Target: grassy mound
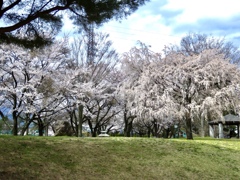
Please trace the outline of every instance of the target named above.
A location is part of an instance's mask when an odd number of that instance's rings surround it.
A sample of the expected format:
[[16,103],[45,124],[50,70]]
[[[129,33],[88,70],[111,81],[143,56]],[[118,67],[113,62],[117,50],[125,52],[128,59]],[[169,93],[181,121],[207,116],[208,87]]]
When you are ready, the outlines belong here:
[[131,138],[119,138],[115,137],[105,138],[80,138],[58,137],[24,137],[0,136],[0,179],[45,179],[71,179],[86,180],[95,179],[175,179],[240,179],[240,141],[236,139],[226,140],[199,138],[192,141],[188,141],[183,139]]

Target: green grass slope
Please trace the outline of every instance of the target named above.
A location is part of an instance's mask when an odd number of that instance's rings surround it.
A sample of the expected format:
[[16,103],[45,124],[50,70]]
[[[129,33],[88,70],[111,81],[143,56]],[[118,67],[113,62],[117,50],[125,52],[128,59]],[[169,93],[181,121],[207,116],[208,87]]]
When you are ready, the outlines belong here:
[[236,139],[230,140],[224,140],[199,138],[192,141],[182,139],[132,138],[120,138],[116,137],[104,138],[80,138],[58,137],[24,137],[0,136],[0,179],[6,180],[9,179],[25,179],[53,180],[58,179],[85,180],[112,179],[116,180],[126,179],[145,179],[143,180],[157,179],[161,180],[168,179],[174,180],[175,179],[223,179],[240,180],[240,141]]

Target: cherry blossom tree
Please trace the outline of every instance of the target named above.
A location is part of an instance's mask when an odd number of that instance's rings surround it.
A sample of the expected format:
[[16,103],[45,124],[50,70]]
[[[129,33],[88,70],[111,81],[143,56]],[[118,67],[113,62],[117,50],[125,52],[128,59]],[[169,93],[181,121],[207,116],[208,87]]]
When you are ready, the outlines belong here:
[[18,121],[20,118],[25,121],[23,129],[27,129],[32,122],[38,123],[40,129],[40,125],[44,126],[41,120],[43,113],[56,111],[56,107],[61,103],[61,90],[56,83],[59,82],[54,78],[58,77],[56,71],[64,67],[66,56],[66,49],[64,46],[65,42],[58,43],[53,46],[37,50],[29,50],[13,45],[8,45],[2,44],[0,50],[2,55],[0,60],[1,64],[0,68],[1,86],[1,100],[3,99],[1,106],[2,107],[8,108],[12,115],[13,121],[13,134],[18,135]]
[[[96,136],[103,128],[108,126],[108,131],[113,127],[110,123],[119,112],[117,108],[117,103],[115,95],[116,91],[117,81],[115,81],[115,67],[119,59],[118,54],[112,47],[112,42],[108,40],[108,35],[98,32],[94,32],[94,45],[92,55],[90,60],[89,57],[89,49],[88,36],[84,34],[78,38],[74,39],[74,40],[71,46],[72,51],[71,53],[71,57],[73,61],[76,74],[74,78],[72,78],[72,85],[78,87],[87,86],[87,88],[76,88],[79,90],[74,90],[75,88],[69,91],[78,91],[78,93],[70,93],[75,96],[71,96],[72,101],[68,101],[70,106],[71,103],[75,104],[76,108],[69,109],[69,115],[75,118],[72,124],[80,130],[82,125],[81,124],[86,122],[89,126],[92,132],[92,136]],[[78,100],[78,103],[76,104],[73,99]]]
[[239,87],[238,83],[240,74],[238,68],[226,61],[223,54],[219,54],[216,49],[203,51],[198,55],[187,56],[181,53],[173,52],[161,60],[150,64],[148,68],[146,68],[140,79],[141,85],[137,87],[137,92],[141,92],[141,96],[138,96],[137,101],[139,106],[138,112],[145,111],[151,112],[150,116],[160,119],[167,116],[166,122],[176,120],[181,120],[186,127],[187,139],[193,139],[192,132],[192,122],[199,116],[205,117],[209,111],[212,118],[221,118],[223,114],[223,111],[233,111],[237,113],[239,112]]
[[6,99],[2,106],[7,108],[12,111],[13,125],[13,134],[17,136],[18,130],[18,119],[21,113],[28,110],[28,107],[23,106],[24,102],[31,101],[32,95],[37,93],[36,89],[33,84],[28,83],[35,75],[40,72],[32,71],[30,74],[27,70],[29,66],[29,61],[31,58],[30,53],[26,51],[24,52],[21,48],[13,46],[6,46],[2,45],[0,50],[2,55],[1,58],[1,82],[2,80],[1,87],[1,99]]
[[232,43],[227,41],[223,38],[219,38],[205,34],[193,33],[189,33],[189,34],[183,37],[180,42],[180,45],[174,45],[166,46],[164,50],[166,55],[167,54],[173,52],[177,52],[182,53],[189,56],[193,55],[197,55],[201,53],[205,50],[211,49],[215,49],[219,54],[223,54],[225,59],[230,62],[234,64],[238,64],[240,60],[240,53],[239,48]]
[[121,99],[121,104],[123,109],[124,135],[129,137],[131,132],[133,128],[133,121],[136,120],[137,116],[137,111],[136,109],[138,105],[138,101],[137,103],[135,98],[141,96],[142,93],[136,91],[136,87],[140,86],[141,84],[140,78],[146,67],[153,61],[159,60],[160,58],[160,54],[155,53],[151,51],[150,50],[147,45],[139,41],[137,45],[138,46],[133,48],[128,52],[123,54],[123,56],[121,62],[121,67],[122,71],[121,75],[122,77],[121,82],[119,88],[119,92]]

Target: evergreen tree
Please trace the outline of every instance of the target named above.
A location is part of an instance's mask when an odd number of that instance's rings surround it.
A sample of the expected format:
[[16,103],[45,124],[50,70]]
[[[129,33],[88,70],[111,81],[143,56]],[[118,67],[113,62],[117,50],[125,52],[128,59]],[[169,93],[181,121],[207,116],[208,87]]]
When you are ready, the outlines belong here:
[[15,0],[0,0],[0,19],[5,23],[4,27],[0,27],[0,43],[13,43],[22,45],[26,47],[39,47],[48,44],[52,42],[52,37],[59,31],[62,26],[62,16],[69,16],[77,26],[84,26],[90,23],[94,23],[98,25],[108,21],[113,18],[120,19],[129,15],[136,10],[148,0],[85,0]]

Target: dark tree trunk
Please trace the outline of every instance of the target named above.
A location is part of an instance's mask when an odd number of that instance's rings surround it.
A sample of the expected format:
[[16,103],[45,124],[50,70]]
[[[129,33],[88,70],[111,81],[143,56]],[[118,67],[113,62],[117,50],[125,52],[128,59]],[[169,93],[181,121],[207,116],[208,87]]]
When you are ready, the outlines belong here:
[[[129,137],[131,136],[131,132],[133,128],[133,121],[135,117],[136,119],[136,116],[127,116],[127,110],[126,110],[124,112],[124,135],[125,137]],[[126,109],[126,106],[125,108]]]
[[44,132],[44,126],[41,122],[38,126],[39,134],[39,136],[43,136]]
[[78,130],[77,127],[78,129],[77,122],[75,112],[74,110],[71,111],[70,109],[68,112],[70,120],[70,124],[73,131],[76,137],[78,137],[78,133],[77,135],[78,132]]
[[90,118],[86,119],[88,120],[88,124],[91,131],[92,138],[93,137],[97,137],[97,134],[99,130],[100,132],[100,127],[98,123],[97,122],[94,128],[93,126]]
[[130,137],[131,136],[132,126],[133,128],[132,124],[133,124],[132,120],[129,122],[125,123],[124,132],[124,136],[126,137]]
[[12,113],[13,117],[13,135],[16,136],[18,135],[18,123],[17,112],[15,111]]
[[170,126],[170,138],[173,138],[171,137],[175,138],[175,130],[174,126]]
[[78,125],[78,129],[77,127],[78,131],[78,137],[82,137],[83,135],[82,136],[82,131],[83,117],[83,105],[79,105],[78,110],[78,115],[79,113],[78,118],[79,122]]
[[153,122],[153,136],[158,137],[159,137],[160,127],[159,123],[158,125],[156,120],[155,119]]
[[92,132],[92,137],[97,137],[97,130],[95,128]]
[[52,130],[55,135],[56,131],[54,127],[55,126],[50,125]]
[[[188,112],[186,112],[185,117],[186,118],[185,120],[186,122],[185,121],[186,131],[187,139],[191,140],[193,139],[192,130],[191,112],[191,107],[190,109],[189,107]],[[190,88],[192,80],[189,76],[189,78],[187,83],[188,89],[186,93],[185,102],[188,104],[185,104],[185,107],[187,107],[187,105],[191,104],[191,100],[192,100],[191,96],[189,92],[190,92]]]
[[151,132],[151,128],[148,128],[147,134],[148,138],[150,138]]
[[89,118],[87,118],[88,124],[91,131],[91,134],[93,138],[93,134],[94,128],[93,130],[91,119]]
[[78,137],[79,133],[78,135],[79,131],[78,129],[79,125],[78,127],[78,121],[77,116],[74,110],[73,115],[72,119],[73,118],[74,118],[74,122],[75,128],[72,126],[74,133],[75,131],[75,136]]
[[166,129],[164,129],[164,136],[162,137],[167,138],[169,137],[169,135],[170,129],[168,128]]
[[[32,121],[30,121],[32,120],[28,121],[24,127],[22,128],[21,132],[21,136],[24,136],[24,134],[27,130],[28,131],[29,125],[30,125]],[[27,131],[27,136],[28,134],[28,133]]]
[[192,140],[193,139],[192,128],[192,122],[190,116],[188,116],[190,115],[186,116],[186,131],[187,139]]

